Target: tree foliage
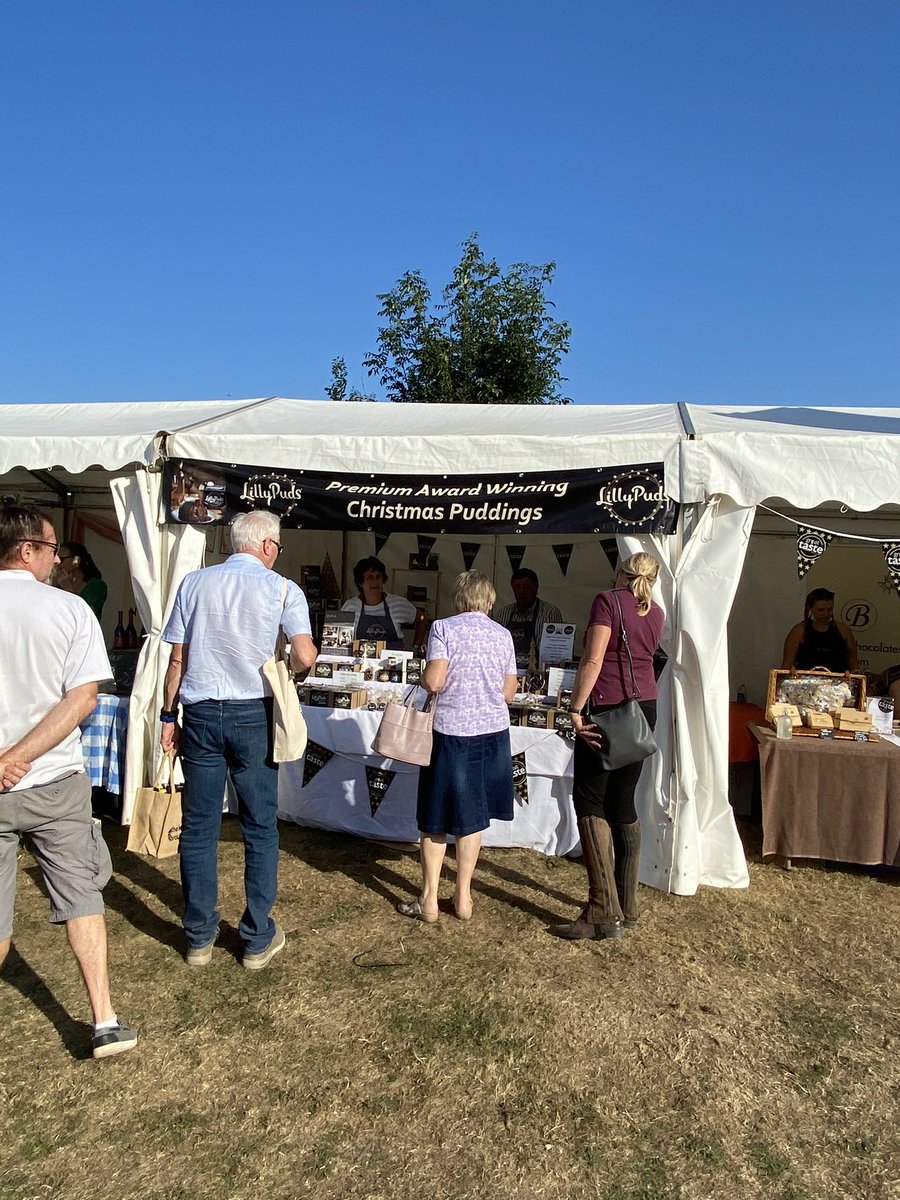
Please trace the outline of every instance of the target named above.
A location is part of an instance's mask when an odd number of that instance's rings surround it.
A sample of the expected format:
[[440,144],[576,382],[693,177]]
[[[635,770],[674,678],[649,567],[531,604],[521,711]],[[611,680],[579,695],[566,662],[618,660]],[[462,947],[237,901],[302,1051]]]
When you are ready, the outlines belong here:
[[[442,302],[433,304],[430,289],[419,271],[406,272],[391,291],[379,296],[382,324],[377,337],[377,350],[363,358],[369,376],[377,376],[389,400],[396,402],[447,403],[553,404],[570,403],[558,390],[564,380],[559,367],[569,346],[571,326],[552,317],[548,310],[553,306],[545,294],[554,277],[555,262],[541,265],[514,264],[503,274],[495,260],[485,258],[474,233],[463,244],[463,255],[442,293]],[[370,399],[355,390],[348,397],[346,366],[341,358],[332,363],[332,385],[326,390],[332,399]]]

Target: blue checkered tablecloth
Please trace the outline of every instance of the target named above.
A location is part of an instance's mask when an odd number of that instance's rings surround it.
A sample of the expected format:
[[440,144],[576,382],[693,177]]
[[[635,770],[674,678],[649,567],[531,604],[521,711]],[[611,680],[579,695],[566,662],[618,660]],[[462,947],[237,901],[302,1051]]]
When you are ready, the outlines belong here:
[[125,746],[129,697],[99,694],[94,712],[81,725],[82,749],[86,771],[93,787],[102,787],[112,793],[119,794],[121,790],[121,775],[124,771]]

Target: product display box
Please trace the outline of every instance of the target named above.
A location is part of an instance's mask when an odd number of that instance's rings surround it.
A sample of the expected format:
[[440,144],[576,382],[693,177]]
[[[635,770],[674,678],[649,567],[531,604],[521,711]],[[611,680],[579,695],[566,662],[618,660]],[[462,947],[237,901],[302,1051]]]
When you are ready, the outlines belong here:
[[367,707],[368,699],[368,693],[366,689],[336,689],[331,693],[332,699],[332,707],[336,709],[348,710]]
[[317,679],[332,679],[334,672],[334,664],[329,661],[325,661],[317,660],[313,668],[312,674]]
[[556,710],[542,706],[520,710],[521,715],[519,724],[523,727],[535,729],[553,729]]
[[330,689],[310,687],[308,693],[308,697],[307,702],[310,707],[331,707],[333,691]]
[[322,628],[321,643],[321,649],[323,653],[338,654],[350,654],[353,640],[353,631],[355,624],[355,617],[354,613],[338,610],[327,610]]
[[357,657],[376,658],[381,659],[385,651],[385,642],[362,639],[352,641],[352,651]]

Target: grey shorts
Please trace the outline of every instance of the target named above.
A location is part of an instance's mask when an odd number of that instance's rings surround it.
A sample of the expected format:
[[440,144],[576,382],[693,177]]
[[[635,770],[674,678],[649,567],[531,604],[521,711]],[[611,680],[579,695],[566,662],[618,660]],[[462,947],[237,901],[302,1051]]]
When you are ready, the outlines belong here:
[[58,923],[81,917],[103,914],[102,890],[112,875],[111,859],[100,829],[91,816],[91,785],[86,775],[77,773],[47,784],[0,794],[0,942],[11,937],[16,883],[16,857],[20,835],[24,838],[40,867],[50,899],[50,921]]

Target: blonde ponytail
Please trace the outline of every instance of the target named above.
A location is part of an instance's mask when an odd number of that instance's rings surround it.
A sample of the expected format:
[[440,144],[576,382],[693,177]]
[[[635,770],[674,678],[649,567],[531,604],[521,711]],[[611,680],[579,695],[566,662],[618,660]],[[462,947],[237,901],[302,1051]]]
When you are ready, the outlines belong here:
[[659,569],[659,562],[651,555],[640,551],[620,563],[617,569],[617,583],[621,580],[634,596],[637,602],[639,616],[646,616],[651,607],[652,589],[657,580]]

